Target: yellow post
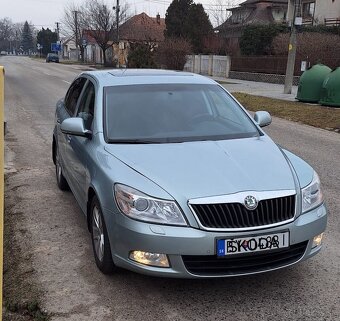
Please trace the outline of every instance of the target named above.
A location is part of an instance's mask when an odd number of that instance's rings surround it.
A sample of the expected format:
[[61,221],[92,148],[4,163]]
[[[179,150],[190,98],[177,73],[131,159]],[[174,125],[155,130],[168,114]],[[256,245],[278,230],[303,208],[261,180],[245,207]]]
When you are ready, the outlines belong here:
[[0,320],[2,320],[2,302],[3,290],[2,292],[3,286],[3,239],[4,217],[4,67],[0,65]]

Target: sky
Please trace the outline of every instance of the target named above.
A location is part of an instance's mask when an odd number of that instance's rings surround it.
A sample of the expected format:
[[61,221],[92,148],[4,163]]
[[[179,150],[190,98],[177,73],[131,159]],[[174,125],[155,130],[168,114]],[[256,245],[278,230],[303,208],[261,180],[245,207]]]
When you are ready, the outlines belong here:
[[[39,30],[43,27],[53,29],[57,28],[55,22],[61,22],[65,6],[73,3],[78,4],[84,3],[85,0],[5,0],[1,0],[0,19],[7,17],[11,19],[14,23],[27,21],[31,23]],[[167,9],[172,0],[120,0],[120,5],[129,4],[129,13],[132,15],[144,12],[150,16],[155,17],[159,13],[163,18]],[[220,4],[222,3],[224,10],[231,3],[239,3],[245,0],[202,0],[193,2],[198,3],[202,3],[210,16],[215,12],[221,12],[221,8]],[[116,0],[110,1],[104,0],[108,5],[115,6],[116,4]],[[62,24],[60,26],[62,29]]]

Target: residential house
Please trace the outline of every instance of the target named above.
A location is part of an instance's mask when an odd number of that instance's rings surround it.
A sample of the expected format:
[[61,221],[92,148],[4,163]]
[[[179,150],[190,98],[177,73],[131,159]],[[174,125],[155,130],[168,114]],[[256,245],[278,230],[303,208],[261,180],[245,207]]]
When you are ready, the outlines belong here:
[[286,18],[288,4],[287,0],[248,0],[243,2],[237,7],[229,9],[231,13],[230,17],[222,24],[215,29],[217,31],[226,35],[235,36],[240,36],[244,27],[250,24],[262,24],[281,23],[285,22]]
[[222,24],[215,29],[215,33],[218,33],[219,37],[226,39],[229,47],[238,47],[238,41],[242,34],[245,27],[252,24],[261,24],[265,25],[275,23],[284,23],[286,19],[288,7],[288,0],[248,0],[243,2],[237,7],[229,9],[231,13],[230,17]]
[[69,38],[63,38],[61,39],[62,45],[62,55],[63,59],[66,59],[75,61],[79,60],[77,58],[77,50],[75,42],[73,38],[71,37]]
[[315,5],[315,9],[313,18],[320,23],[332,24],[331,23],[331,19],[337,20],[336,24],[340,26],[340,1],[338,0],[316,0],[318,1],[314,1]]
[[[334,25],[340,25],[340,0],[299,0],[301,7],[301,13],[303,20],[303,25],[312,25],[325,24],[329,26]],[[292,20],[293,15],[294,11],[294,0],[289,0],[288,12],[287,16],[288,20]]]
[[127,60],[130,48],[133,44],[138,43],[146,43],[156,45],[157,47],[158,43],[164,40],[165,20],[164,18],[161,18],[159,14],[155,17],[151,17],[144,13],[133,16],[120,26],[119,33],[119,44],[114,44],[113,46],[114,54],[117,58],[119,62],[119,65],[123,66],[127,64]]
[[[102,64],[104,63],[103,58],[103,53],[101,47],[98,45],[96,41],[92,35],[92,31],[84,29],[82,32],[82,38],[81,40],[83,44],[84,48],[84,61],[88,63],[98,64]],[[106,52],[107,56],[107,61],[113,60],[112,59],[112,52],[111,45],[107,50]]]

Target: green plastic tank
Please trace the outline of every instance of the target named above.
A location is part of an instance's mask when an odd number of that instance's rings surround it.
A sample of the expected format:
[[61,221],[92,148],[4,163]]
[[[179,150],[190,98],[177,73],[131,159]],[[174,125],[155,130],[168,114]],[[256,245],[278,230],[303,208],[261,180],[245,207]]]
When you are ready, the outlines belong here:
[[317,103],[319,102],[323,83],[332,70],[328,67],[322,64],[317,64],[312,67],[304,72],[300,78],[297,95],[296,99],[302,102]]
[[327,106],[336,107],[340,107],[340,67],[338,67],[332,72],[327,76],[323,84],[321,93],[320,104]]

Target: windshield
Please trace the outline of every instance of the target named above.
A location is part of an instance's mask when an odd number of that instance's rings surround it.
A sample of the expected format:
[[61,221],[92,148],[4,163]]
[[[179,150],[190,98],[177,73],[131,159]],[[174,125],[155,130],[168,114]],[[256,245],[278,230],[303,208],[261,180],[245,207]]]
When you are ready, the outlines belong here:
[[104,88],[104,107],[105,119],[104,123],[106,140],[110,143],[160,143],[183,142],[205,140],[220,140],[260,136],[259,131],[246,114],[230,96],[221,88],[217,85],[174,84],[134,85],[108,87]]

